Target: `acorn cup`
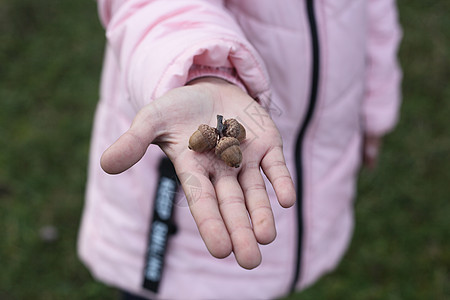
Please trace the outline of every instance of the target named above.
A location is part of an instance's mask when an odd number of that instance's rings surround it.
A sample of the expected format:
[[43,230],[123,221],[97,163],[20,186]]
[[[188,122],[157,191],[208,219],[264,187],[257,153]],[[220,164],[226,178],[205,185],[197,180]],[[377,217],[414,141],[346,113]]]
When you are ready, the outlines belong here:
[[217,115],[217,129],[204,124],[200,125],[190,138],[188,148],[191,150],[198,152],[205,152],[215,148],[215,154],[226,163],[230,167],[238,168],[242,162],[242,154],[239,143],[246,139],[246,129],[235,119],[228,119],[223,122],[223,115]]
[[227,137],[234,137],[238,139],[240,143],[241,142],[246,138],[246,133],[245,129],[242,124],[241,124],[235,119],[231,118],[224,121],[224,124],[223,122],[224,128],[223,135]]
[[216,129],[209,126],[205,124],[201,124],[198,128],[192,135],[189,140],[188,149],[198,152],[205,152],[210,150],[214,148],[217,144],[218,134]]
[[242,161],[242,153],[240,148],[240,144],[238,139],[234,137],[222,137],[219,141],[217,145],[215,150],[215,154],[223,160],[227,165],[231,167],[238,168]]

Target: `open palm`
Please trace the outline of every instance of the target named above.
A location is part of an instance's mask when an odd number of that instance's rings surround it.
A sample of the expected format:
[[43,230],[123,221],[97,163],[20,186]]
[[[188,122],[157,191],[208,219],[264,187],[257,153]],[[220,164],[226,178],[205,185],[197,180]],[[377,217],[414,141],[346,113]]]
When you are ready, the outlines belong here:
[[[173,163],[186,195],[190,209],[203,239],[208,249],[213,256],[220,258],[226,257],[233,251],[237,261],[242,267],[250,269],[259,265],[262,258],[257,244],[267,244],[273,241],[276,235],[274,219],[261,171],[263,171],[273,186],[281,207],[291,207],[295,201],[295,192],[292,180],[286,167],[282,149],[282,141],[278,131],[267,112],[255,101],[240,89],[220,79],[212,78],[204,78],[194,81],[190,85],[174,89],[145,107],[136,116],[130,129],[117,140],[102,156],[101,165],[106,172],[114,174],[124,171],[140,160],[151,143],[159,145]],[[241,143],[243,160],[240,168],[231,168],[215,156],[214,151],[206,153],[197,153],[188,149],[187,145],[190,136],[201,123],[215,127],[218,113],[226,118],[236,118],[246,127],[247,139]],[[190,194],[186,181],[186,173],[197,178],[201,185],[201,195]]]

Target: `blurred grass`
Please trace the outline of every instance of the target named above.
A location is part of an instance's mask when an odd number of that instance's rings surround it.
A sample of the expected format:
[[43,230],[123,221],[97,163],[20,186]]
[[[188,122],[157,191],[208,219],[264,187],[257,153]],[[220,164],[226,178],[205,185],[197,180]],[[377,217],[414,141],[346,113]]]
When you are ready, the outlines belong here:
[[[98,21],[95,1],[87,0],[68,1],[56,0],[35,1],[31,0],[2,0],[0,6],[0,147],[0,226],[1,230],[0,259],[2,267],[0,274],[0,299],[112,299],[115,292],[94,281],[75,256],[76,239],[83,199],[92,115],[98,98],[98,86],[104,46],[103,30]],[[39,228],[50,224],[58,229],[59,238],[51,243],[43,241],[39,235]]]
[[[0,0],[0,227],[2,231],[0,247],[0,299],[114,299],[116,292],[93,280],[76,257],[76,238],[83,201],[90,132],[97,97],[104,43],[104,34],[97,17],[95,1],[87,0]],[[450,5],[448,1],[399,0],[404,35],[400,56],[404,72],[404,102],[401,121],[395,132],[387,137],[379,168],[374,172],[362,172],[356,204],[356,231],[351,247],[337,270],[301,294],[293,295],[287,299],[449,299],[450,291],[449,267],[450,263],[450,209],[449,205],[450,185],[450,101]],[[59,238],[52,242],[45,242],[40,238],[39,229],[50,224],[58,229]]]

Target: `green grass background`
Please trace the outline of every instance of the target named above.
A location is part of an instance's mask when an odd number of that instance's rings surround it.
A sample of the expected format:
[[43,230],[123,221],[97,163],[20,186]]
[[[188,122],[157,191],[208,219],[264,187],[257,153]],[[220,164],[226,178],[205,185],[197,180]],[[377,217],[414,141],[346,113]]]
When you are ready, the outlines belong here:
[[[95,0],[0,0],[0,261],[0,299],[115,299],[117,291],[94,281],[76,257],[76,239],[83,200],[92,116],[98,96],[98,88],[105,38],[97,17]],[[356,203],[356,232],[349,250],[338,269],[301,294],[291,295],[290,299],[450,299],[449,267],[450,263],[450,178],[449,174],[450,164],[450,0],[400,0],[399,4],[404,34],[400,57],[404,72],[404,103],[399,127],[386,138],[379,166],[375,172],[362,171]],[[39,228],[53,224],[59,231],[59,238],[50,244],[39,237]]]

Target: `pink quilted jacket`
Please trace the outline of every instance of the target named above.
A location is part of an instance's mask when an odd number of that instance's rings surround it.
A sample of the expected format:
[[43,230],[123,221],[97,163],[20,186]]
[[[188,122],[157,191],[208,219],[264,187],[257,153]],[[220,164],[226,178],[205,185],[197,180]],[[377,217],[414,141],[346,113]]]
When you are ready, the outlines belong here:
[[[335,268],[350,242],[353,225],[353,202],[363,132],[382,135],[395,125],[399,106],[401,73],[396,60],[396,53],[401,34],[394,0],[208,0],[98,0],[100,18],[106,30],[107,42],[100,96],[93,132],[86,200],[79,237],[79,256],[94,276],[107,284],[145,296],[160,299],[273,299],[304,288],[313,283],[323,274]],[[114,176],[108,175],[101,170],[99,162],[102,152],[128,129],[137,111],[147,103],[194,78],[205,75],[218,76],[238,84],[269,110],[282,135],[287,164],[297,186],[298,200],[294,208],[284,209],[274,203],[273,207],[278,235],[273,244],[261,246],[262,264],[254,270],[245,270],[239,267],[232,256],[221,260],[211,257],[203,243],[182,193],[176,193],[173,218],[177,231],[168,237],[157,294],[143,287],[154,199],[159,180],[158,166],[164,153],[153,144],[139,163],[124,173]],[[272,201],[277,201],[268,182],[267,189]]]

